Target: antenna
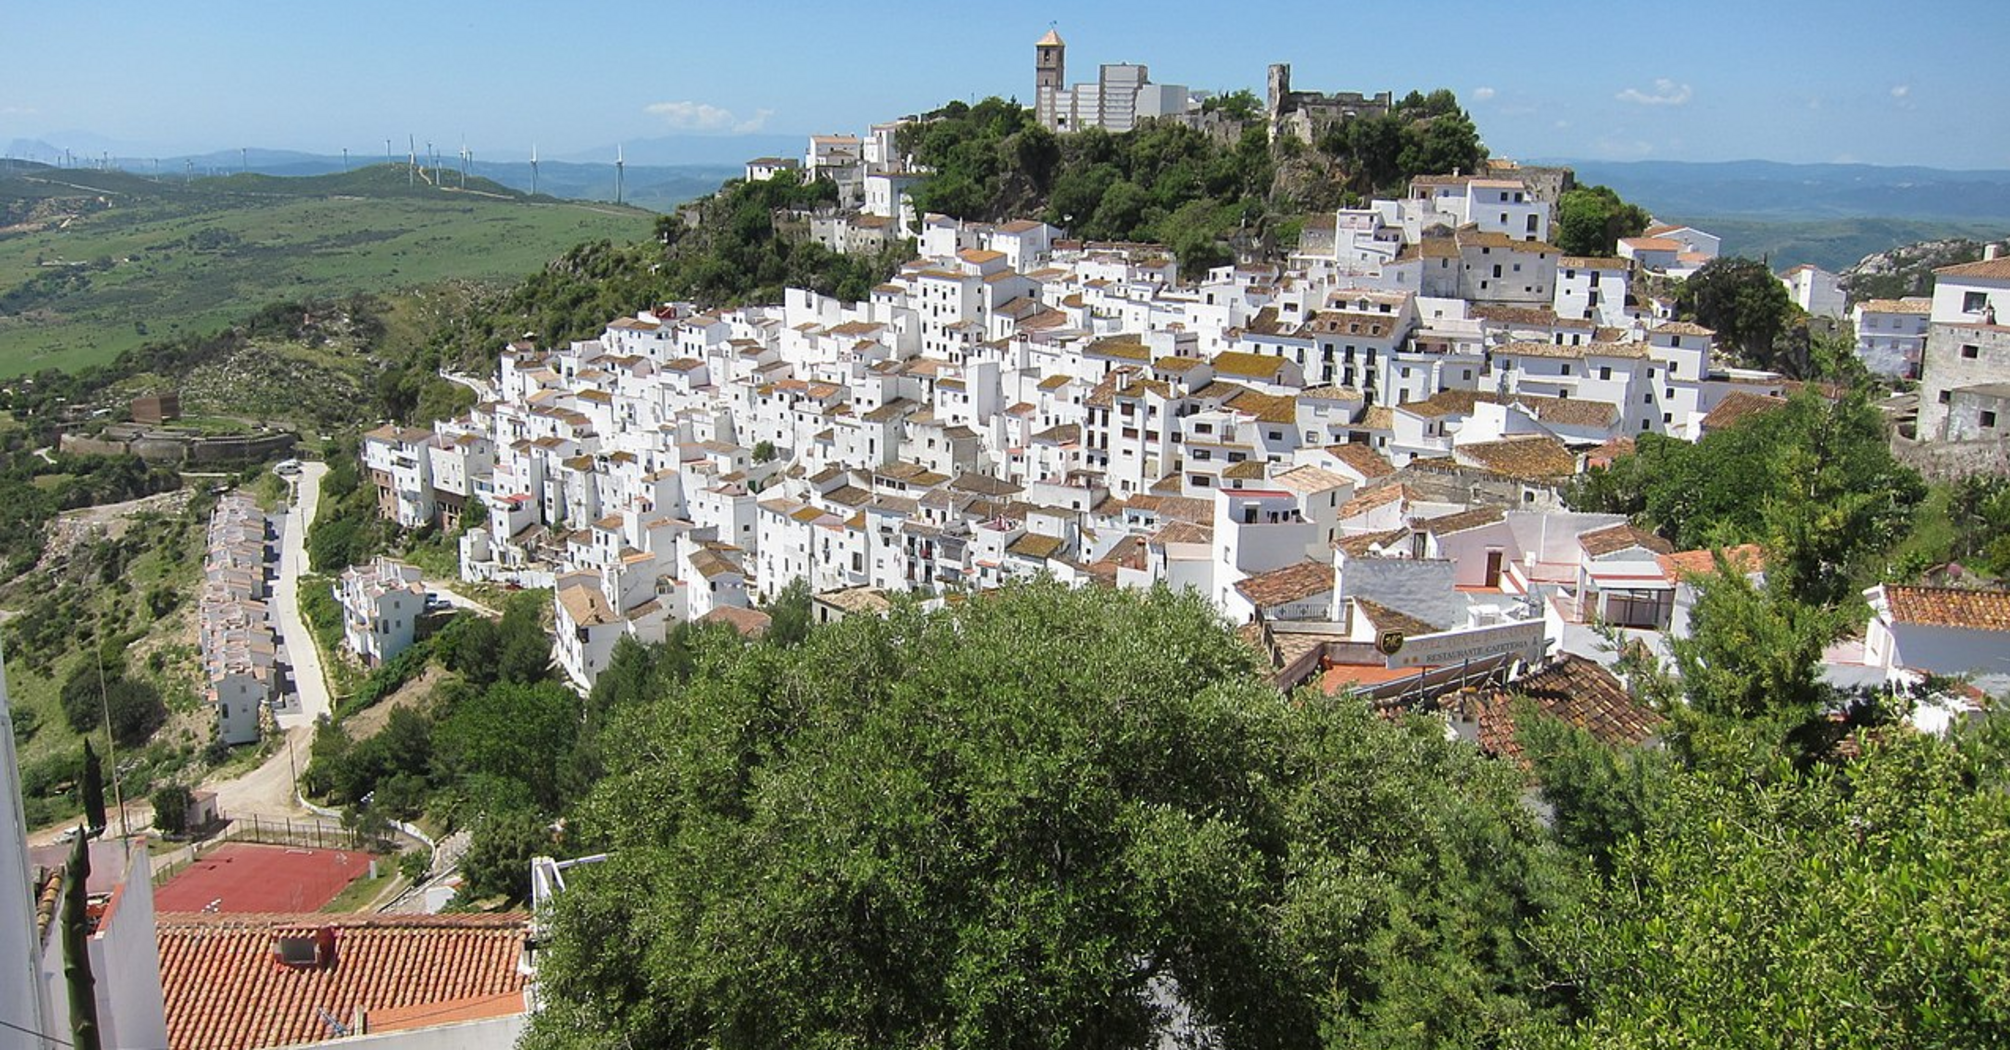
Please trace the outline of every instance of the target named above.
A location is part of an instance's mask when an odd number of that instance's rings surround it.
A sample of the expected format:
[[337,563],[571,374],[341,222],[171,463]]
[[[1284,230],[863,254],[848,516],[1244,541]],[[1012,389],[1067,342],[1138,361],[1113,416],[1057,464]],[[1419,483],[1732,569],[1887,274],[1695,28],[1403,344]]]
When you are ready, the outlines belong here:
[[625,165],[622,145],[617,144],[616,179],[616,203],[619,204],[623,202],[624,189]]

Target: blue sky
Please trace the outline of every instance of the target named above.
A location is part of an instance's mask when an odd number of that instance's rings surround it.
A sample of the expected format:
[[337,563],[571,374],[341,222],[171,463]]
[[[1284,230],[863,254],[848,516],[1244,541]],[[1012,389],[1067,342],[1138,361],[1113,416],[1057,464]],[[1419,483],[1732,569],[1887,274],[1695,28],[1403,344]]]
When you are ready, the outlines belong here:
[[0,141],[86,132],[157,154],[252,146],[370,154],[409,134],[500,160],[537,146],[547,156],[675,134],[792,134],[855,128],[955,98],[1031,94],[1032,44],[1054,19],[1069,45],[1069,80],[1091,78],[1098,62],[1144,62],[1158,82],[1261,91],[1268,62],[1291,61],[1297,88],[1318,90],[1455,89],[1497,155],[1604,159],[1846,161],[1965,168],[2010,168],[2010,79],[2000,75],[2010,2],[1971,0],[1926,3],[1580,0],[1575,4],[1311,2],[1023,5],[883,0],[880,4],[617,2],[455,4],[388,0],[311,4],[209,0],[196,4],[101,0],[11,5],[0,72]]

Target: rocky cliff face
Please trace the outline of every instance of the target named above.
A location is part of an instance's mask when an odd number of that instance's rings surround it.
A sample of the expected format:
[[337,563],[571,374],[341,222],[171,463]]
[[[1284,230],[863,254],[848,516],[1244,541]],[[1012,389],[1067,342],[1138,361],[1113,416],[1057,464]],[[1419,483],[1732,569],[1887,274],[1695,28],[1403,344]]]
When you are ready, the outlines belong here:
[[1852,303],[1872,299],[1931,295],[1933,286],[1933,272],[1936,268],[1973,261],[1982,258],[1985,242],[1962,238],[1918,242],[1867,256],[1840,275],[1842,285]]

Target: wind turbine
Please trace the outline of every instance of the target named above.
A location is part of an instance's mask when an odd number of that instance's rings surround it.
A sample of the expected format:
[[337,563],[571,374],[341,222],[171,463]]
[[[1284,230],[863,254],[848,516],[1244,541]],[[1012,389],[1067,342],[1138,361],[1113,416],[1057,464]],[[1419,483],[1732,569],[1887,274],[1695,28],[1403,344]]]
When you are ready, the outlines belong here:
[[343,152],[344,172],[346,173],[350,170],[349,159],[349,151],[347,147],[344,147],[342,151]]
[[415,186],[417,166],[416,161],[416,148],[415,137],[408,133],[408,188]]
[[460,188],[465,190],[471,155],[464,140],[460,152]]
[[394,155],[392,151],[392,138],[386,137],[386,163],[389,165],[394,163]]
[[241,172],[248,174],[248,147],[241,147]]
[[625,164],[622,146],[617,143],[617,158],[616,167],[617,171],[616,192],[616,203],[620,205],[623,201],[624,190]]
[[533,143],[530,162],[531,174],[531,193],[534,197],[538,192],[538,168],[537,149],[535,143]]

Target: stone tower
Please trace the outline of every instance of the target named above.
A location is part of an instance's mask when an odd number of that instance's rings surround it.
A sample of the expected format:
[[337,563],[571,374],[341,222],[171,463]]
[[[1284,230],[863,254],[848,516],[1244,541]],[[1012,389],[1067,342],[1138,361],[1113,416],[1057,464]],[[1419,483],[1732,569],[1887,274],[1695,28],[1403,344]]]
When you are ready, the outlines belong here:
[[1035,99],[1036,119],[1044,126],[1053,130],[1057,125],[1057,96],[1065,89],[1065,43],[1052,27],[1036,44],[1036,82]]
[[1266,108],[1271,139],[1276,137],[1281,119],[1287,106],[1291,88],[1290,84],[1291,70],[1289,63],[1275,63],[1268,67]]

